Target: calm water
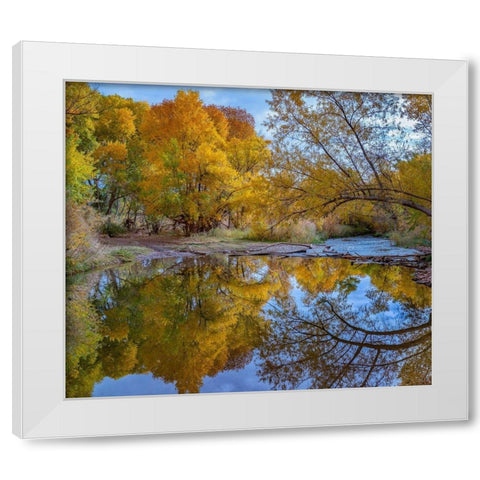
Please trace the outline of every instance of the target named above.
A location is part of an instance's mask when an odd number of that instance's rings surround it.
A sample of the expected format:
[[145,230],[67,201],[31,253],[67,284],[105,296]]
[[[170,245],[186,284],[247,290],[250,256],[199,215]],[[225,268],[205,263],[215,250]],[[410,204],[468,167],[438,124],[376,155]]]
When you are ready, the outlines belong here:
[[347,260],[328,258],[302,258],[209,256],[196,258],[152,260],[75,278],[70,281],[67,291],[67,397],[137,395],[380,386],[431,384],[431,289],[411,281],[412,271],[406,268],[375,265],[353,265]]

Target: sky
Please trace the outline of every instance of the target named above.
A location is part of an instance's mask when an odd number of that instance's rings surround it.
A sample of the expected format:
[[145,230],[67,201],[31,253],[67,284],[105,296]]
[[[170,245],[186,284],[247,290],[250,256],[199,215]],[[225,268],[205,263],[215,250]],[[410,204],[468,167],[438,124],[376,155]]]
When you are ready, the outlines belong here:
[[[267,100],[271,99],[270,89],[258,89],[223,87],[206,87],[139,84],[103,83],[91,83],[90,85],[104,95],[118,95],[125,98],[131,98],[136,101],[145,101],[152,105],[158,104],[166,99],[171,101],[179,90],[194,90],[199,92],[201,100],[207,105],[212,104],[219,106],[228,106],[244,109],[254,117],[256,132],[268,140],[273,140],[273,133],[264,126],[269,110]],[[412,120],[400,117],[390,117],[393,126],[396,122],[401,128],[400,132],[394,129],[389,131],[390,138],[384,140],[390,142],[392,146],[409,144],[409,148],[414,148],[421,143],[422,135],[414,131],[414,124]],[[310,99],[306,99],[307,105]]]
[[177,86],[134,84],[98,83],[92,83],[91,86],[95,88],[103,95],[111,95],[116,94],[125,98],[131,98],[136,101],[145,101],[152,105],[158,104],[167,99],[173,99],[178,90],[182,90],[191,89],[199,92],[201,100],[207,105],[212,104],[219,106],[229,106],[244,109],[254,117],[256,129],[257,133],[263,136],[267,139],[271,139],[271,135],[263,125],[270,106],[265,102],[271,98],[270,90],[266,89],[229,88],[211,87]]

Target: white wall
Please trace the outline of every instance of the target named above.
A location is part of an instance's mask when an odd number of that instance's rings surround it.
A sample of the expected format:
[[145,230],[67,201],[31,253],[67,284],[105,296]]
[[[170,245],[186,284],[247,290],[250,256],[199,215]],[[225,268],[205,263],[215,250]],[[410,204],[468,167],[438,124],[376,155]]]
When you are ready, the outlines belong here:
[[[324,53],[466,59],[470,60],[471,130],[471,176],[472,204],[471,220],[478,222],[478,196],[474,191],[479,180],[479,169],[475,164],[477,150],[478,82],[479,48],[478,17],[473,10],[474,1],[428,2],[405,0],[398,2],[345,0],[325,2],[300,0],[248,0],[226,1],[200,0],[168,2],[139,0],[107,2],[84,0],[78,2],[24,0],[4,2],[0,29],[1,81],[1,177],[0,195],[2,235],[2,320],[6,326],[1,335],[1,363],[4,367],[0,415],[0,469],[17,471],[4,478],[115,478],[167,477],[286,478],[344,477],[401,479],[410,478],[474,478],[478,471],[479,424],[476,418],[477,403],[476,387],[478,356],[472,353],[471,421],[467,423],[324,429],[268,432],[56,441],[21,441],[10,434],[10,333],[10,288],[11,106],[11,45],[20,40],[60,41]],[[478,345],[477,308],[471,305],[472,342]],[[471,251],[472,267],[478,272],[478,256]],[[477,226],[472,224],[472,247],[478,237]],[[478,295],[478,285],[472,285],[471,297]]]

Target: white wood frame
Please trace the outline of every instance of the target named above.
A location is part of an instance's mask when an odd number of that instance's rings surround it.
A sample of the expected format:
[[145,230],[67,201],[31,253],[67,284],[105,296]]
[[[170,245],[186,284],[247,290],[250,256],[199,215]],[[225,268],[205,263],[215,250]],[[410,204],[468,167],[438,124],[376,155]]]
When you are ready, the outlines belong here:
[[[19,437],[28,438],[116,435],[381,423],[463,420],[468,418],[467,311],[467,173],[467,65],[466,61],[385,58],[147,47],[29,42],[21,42],[14,47],[13,63],[14,179],[13,378],[13,431]],[[64,399],[64,84],[66,80],[206,86],[224,86],[411,93],[432,93],[434,101],[433,201],[433,384],[429,386],[188,395],[77,399]]]

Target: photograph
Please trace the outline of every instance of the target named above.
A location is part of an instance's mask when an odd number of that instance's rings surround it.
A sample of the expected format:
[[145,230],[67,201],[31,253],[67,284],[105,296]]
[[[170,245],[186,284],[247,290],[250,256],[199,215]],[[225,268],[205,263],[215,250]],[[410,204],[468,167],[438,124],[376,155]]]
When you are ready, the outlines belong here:
[[256,392],[294,390],[420,386],[432,384],[432,109],[432,94],[420,93],[287,89],[64,81],[65,130],[65,398]]

